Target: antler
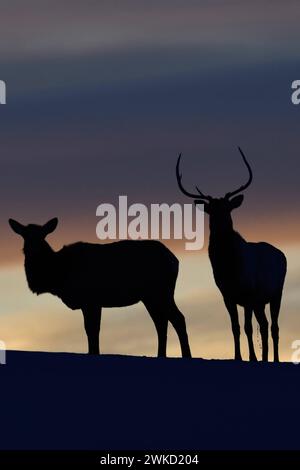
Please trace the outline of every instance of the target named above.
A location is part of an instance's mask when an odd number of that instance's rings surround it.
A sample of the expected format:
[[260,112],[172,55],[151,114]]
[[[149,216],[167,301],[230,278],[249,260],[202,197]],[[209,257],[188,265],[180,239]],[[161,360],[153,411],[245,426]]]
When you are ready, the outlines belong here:
[[242,185],[241,187],[236,190],[232,192],[227,193],[225,196],[226,199],[228,199],[244,190],[249,187],[253,179],[253,174],[250,166],[243,152],[239,146],[238,149],[248,170],[249,174],[249,178],[246,184]]
[[181,157],[181,153],[180,153],[177,161],[176,168],[176,172],[177,182],[179,187],[183,194],[194,199],[199,199],[199,195],[202,199],[210,200],[211,198],[210,196],[206,195],[203,194],[197,186],[196,187],[198,193],[196,194],[188,192],[183,186],[182,183],[182,175],[179,170],[180,163]]

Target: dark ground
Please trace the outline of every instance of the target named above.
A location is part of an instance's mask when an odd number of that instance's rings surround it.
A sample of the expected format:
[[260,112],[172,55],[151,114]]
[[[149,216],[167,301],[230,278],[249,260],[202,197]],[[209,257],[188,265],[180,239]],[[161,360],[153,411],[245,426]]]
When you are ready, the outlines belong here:
[[273,364],[193,359],[158,359],[154,358],[104,355],[95,357],[82,354],[26,352],[8,351],[7,364],[0,366],[1,427],[0,436],[0,449],[36,449],[155,450],[270,449],[300,449],[300,367],[287,363]]

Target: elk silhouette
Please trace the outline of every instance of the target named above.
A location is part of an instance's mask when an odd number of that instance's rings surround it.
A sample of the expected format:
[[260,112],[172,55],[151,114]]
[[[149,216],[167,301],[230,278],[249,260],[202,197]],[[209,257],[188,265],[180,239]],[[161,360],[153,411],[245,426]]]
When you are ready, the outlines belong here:
[[179,310],[174,301],[174,292],[179,266],[177,258],[160,241],[142,240],[126,240],[105,244],[96,244],[80,242],[65,246],[56,253],[44,238],[57,228],[58,218],[53,218],[43,226],[32,224],[25,226],[15,220],[9,219],[10,227],[24,239],[25,270],[28,284],[31,291],[37,294],[50,293],[58,297],[71,309],[82,309],[85,328],[88,340],[88,350],[90,354],[99,354],[99,340],[101,313],[102,307],[118,307],[131,305],[143,301],[155,325],[158,336],[158,356],[166,357],[168,320],[172,324],[179,338],[183,357],[191,357],[190,349],[184,316]]
[[239,207],[243,201],[243,195],[238,194],[250,186],[253,177],[251,168],[242,150],[238,148],[249,173],[248,182],[236,190],[228,193],[223,198],[215,198],[205,194],[196,186],[197,194],[191,193],[182,186],[182,176],[179,169],[180,165],[181,153],[178,158],[176,169],[177,182],[180,189],[185,195],[194,199],[195,204],[203,204],[205,212],[209,215],[210,226],[209,255],[216,284],[221,292],[226,307],[230,315],[235,347],[235,360],[241,360],[240,343],[240,330],[237,305],[244,307],[245,319],[245,331],[248,340],[250,361],[257,361],[253,343],[252,319],[253,311],[259,324],[262,341],[262,361],[268,361],[268,322],[265,312],[265,306],[270,302],[271,322],[271,328],[274,350],[274,362],[279,362],[279,333],[278,320],[287,265],[285,256],[282,252],[270,244],[263,242],[255,243],[247,242],[239,233],[234,230],[230,211]]

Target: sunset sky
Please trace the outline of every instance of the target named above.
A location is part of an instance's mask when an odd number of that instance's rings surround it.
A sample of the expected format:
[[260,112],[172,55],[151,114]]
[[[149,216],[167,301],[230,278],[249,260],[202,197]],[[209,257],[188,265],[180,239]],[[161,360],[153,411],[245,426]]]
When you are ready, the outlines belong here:
[[[291,103],[291,82],[299,78],[300,9],[298,1],[201,1],[186,0],[58,1],[1,1],[0,30],[0,78],[7,84],[7,105],[0,105],[0,340],[5,341],[9,349],[86,352],[87,348],[81,311],[70,311],[60,300],[47,294],[37,297],[28,290],[23,267],[22,242],[8,227],[9,216],[23,223],[43,223],[57,215],[60,225],[48,239],[54,248],[79,240],[96,242],[96,207],[103,202],[117,203],[119,195],[127,195],[129,203],[190,202],[177,190],[175,166],[178,153],[182,151],[185,186],[193,190],[195,183],[205,192],[220,196],[240,185],[248,178],[236,146],[241,146],[251,163],[255,180],[245,194],[244,205],[234,213],[235,226],[247,240],[272,242],[287,254],[288,272],[280,318],[281,336],[281,360],[291,360],[291,341],[300,338],[300,222],[299,156],[300,107]],[[184,241],[166,243],[180,259],[180,273],[176,291],[177,302],[186,317],[193,356],[209,358],[232,358],[233,342],[228,314],[213,280],[207,253],[207,226],[205,248],[198,252],[184,252]],[[132,307],[104,310],[102,319],[101,348],[103,353],[156,355],[156,332],[142,304]],[[170,327],[168,355],[180,355],[177,339]],[[254,339],[257,352],[260,348],[255,323]],[[242,334],[244,357],[248,358],[245,338]]]

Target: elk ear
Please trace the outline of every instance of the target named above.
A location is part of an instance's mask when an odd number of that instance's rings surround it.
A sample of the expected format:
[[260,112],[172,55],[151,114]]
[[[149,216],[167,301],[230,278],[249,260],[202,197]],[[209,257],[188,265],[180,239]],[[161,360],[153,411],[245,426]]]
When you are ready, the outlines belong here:
[[26,227],[20,223],[13,219],[9,219],[9,224],[13,231],[18,234],[22,236],[24,236]]
[[56,229],[58,223],[58,219],[56,218],[54,218],[50,220],[45,224],[44,224],[43,228],[44,236],[46,236],[51,233]]
[[196,199],[195,201],[194,199],[194,203],[197,207],[197,204],[202,204],[204,207],[204,211],[208,214],[210,214],[209,203],[208,203],[205,201],[200,199]]
[[233,198],[233,199],[229,201],[230,209],[231,210],[238,208],[242,204],[244,197],[243,195],[239,195]]

